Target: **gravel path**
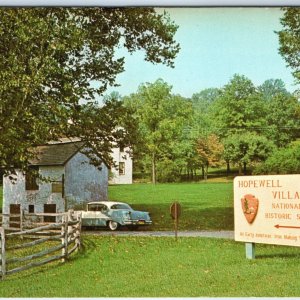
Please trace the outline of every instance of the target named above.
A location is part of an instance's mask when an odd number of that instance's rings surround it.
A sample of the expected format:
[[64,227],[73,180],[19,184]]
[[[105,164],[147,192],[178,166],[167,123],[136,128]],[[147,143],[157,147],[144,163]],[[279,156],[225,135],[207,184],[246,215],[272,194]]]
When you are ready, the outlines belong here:
[[[117,231],[113,232],[109,231],[84,231],[81,233],[89,235],[113,236],[144,236],[165,237],[174,237],[175,235],[174,231]],[[179,231],[178,233],[178,237],[202,237],[217,238],[234,239],[234,231]]]

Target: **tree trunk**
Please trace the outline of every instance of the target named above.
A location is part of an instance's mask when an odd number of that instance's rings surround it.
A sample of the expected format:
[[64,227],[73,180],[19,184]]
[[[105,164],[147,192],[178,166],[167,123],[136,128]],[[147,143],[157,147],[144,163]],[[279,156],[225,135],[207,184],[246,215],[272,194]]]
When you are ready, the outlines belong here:
[[242,175],[242,165],[243,164],[239,163],[239,175]]
[[206,181],[208,177],[208,166],[209,165],[205,166],[204,179]]
[[226,176],[228,177],[230,173],[230,162],[229,161],[225,162],[227,163]]
[[246,165],[247,165],[245,161],[243,164],[243,174],[246,175],[247,175]]
[[156,160],[155,153],[153,153],[152,156],[152,183],[155,184],[156,184]]
[[203,164],[201,167],[202,171],[202,178],[205,179],[205,172]]

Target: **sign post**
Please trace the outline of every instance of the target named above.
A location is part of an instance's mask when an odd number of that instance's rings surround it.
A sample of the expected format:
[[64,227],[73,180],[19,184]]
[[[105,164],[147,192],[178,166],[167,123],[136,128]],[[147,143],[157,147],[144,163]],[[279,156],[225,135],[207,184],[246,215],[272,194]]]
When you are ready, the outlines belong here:
[[248,259],[255,259],[255,243],[245,243],[246,257]]
[[239,176],[234,179],[234,212],[235,234],[235,240],[245,242],[246,257],[250,259],[255,259],[255,244],[258,243],[293,246],[300,246],[300,174],[295,175],[278,175],[256,176]]
[[172,219],[174,219],[175,234],[175,238],[177,242],[178,223],[178,220],[181,214],[181,206],[179,202],[175,202],[171,204],[170,208],[170,212]]

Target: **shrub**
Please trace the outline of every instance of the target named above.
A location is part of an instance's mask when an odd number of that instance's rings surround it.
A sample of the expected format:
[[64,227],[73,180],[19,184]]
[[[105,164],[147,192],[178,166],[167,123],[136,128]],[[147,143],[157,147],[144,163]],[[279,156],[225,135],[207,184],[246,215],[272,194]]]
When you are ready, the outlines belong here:
[[253,174],[296,174],[300,173],[300,144],[292,144],[288,147],[283,149],[282,148],[275,151],[272,155],[268,157],[266,161],[258,166],[254,169]]

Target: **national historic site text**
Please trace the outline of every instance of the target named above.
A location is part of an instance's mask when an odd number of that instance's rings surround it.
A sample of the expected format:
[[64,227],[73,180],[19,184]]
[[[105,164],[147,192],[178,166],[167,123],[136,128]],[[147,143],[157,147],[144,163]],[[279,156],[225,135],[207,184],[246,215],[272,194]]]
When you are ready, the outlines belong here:
[[235,234],[235,239],[239,241],[300,246],[300,179],[300,175],[272,175],[268,176],[261,176],[237,177],[234,182]]

